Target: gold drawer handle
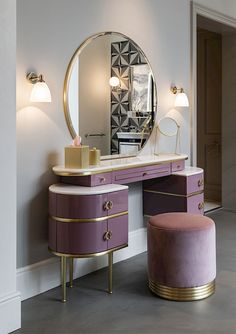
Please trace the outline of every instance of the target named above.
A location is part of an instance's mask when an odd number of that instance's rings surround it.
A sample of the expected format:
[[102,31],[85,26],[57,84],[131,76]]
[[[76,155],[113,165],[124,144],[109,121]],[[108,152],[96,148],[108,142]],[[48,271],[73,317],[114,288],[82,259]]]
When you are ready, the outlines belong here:
[[106,241],[108,240],[108,232],[105,232],[103,236],[103,240]]
[[112,201],[108,201],[104,203],[103,207],[104,211],[109,210],[111,210],[113,207],[113,202]]
[[202,179],[200,180],[198,180],[198,187],[199,187],[203,186],[204,182],[204,180]]
[[103,237],[104,241],[107,241],[111,239],[112,237],[112,231],[108,231],[104,233]]
[[204,202],[200,202],[198,205],[198,209],[201,210],[204,208]]
[[100,177],[100,181],[101,183],[106,181],[106,178],[104,177]]

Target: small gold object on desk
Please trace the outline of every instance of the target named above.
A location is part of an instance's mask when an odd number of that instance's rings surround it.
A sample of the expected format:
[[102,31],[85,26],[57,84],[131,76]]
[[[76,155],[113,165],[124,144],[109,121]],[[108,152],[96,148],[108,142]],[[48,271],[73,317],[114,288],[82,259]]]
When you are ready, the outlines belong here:
[[98,149],[95,148],[97,147],[92,147],[94,148],[90,150],[89,153],[89,164],[92,165],[99,165],[100,163],[100,150]]
[[89,167],[89,146],[82,145],[80,146],[71,146],[65,147],[65,168],[78,168],[80,169]]

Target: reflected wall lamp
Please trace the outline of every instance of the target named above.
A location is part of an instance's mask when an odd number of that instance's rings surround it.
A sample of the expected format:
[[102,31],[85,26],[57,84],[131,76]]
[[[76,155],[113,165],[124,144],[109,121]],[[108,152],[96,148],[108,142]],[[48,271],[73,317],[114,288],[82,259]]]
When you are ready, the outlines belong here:
[[30,99],[31,102],[51,102],[51,94],[48,86],[45,82],[43,78],[42,74],[38,75],[33,72],[29,72],[26,77],[28,81],[34,85],[31,92]]
[[120,92],[122,91],[121,87],[121,83],[119,78],[115,76],[112,76],[109,80],[109,85],[110,85],[112,90],[119,93]]
[[174,106],[177,107],[189,107],[189,101],[187,96],[185,92],[184,94],[184,89],[182,88],[177,88],[176,86],[172,86],[174,87],[171,87],[171,92],[176,95]]

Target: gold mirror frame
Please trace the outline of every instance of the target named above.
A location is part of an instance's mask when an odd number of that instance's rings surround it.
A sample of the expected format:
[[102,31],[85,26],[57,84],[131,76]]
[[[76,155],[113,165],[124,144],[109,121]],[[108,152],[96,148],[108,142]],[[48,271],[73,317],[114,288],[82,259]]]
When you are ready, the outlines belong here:
[[[64,113],[68,129],[72,138],[72,139],[76,137],[78,135],[74,129],[70,115],[69,105],[68,100],[68,96],[69,84],[74,63],[76,59],[81,53],[85,47],[89,44],[95,39],[102,36],[115,34],[119,35],[124,38],[130,40],[138,49],[139,50],[149,66],[153,80],[154,88],[155,86],[156,103],[153,107],[154,114],[157,110],[158,99],[157,96],[157,87],[155,78],[153,72],[152,68],[146,56],[140,47],[132,39],[125,35],[119,32],[109,31],[106,32],[102,32],[92,35],[82,42],[82,43],[76,50],[71,58],[67,68],[64,82],[63,93],[63,99]],[[150,138],[151,134],[155,127],[155,116],[153,126],[148,139]],[[147,139],[145,143],[142,147],[142,150],[146,144],[148,141]],[[115,154],[114,157],[115,159]]]
[[[172,117],[168,116],[164,116],[158,121],[156,126],[155,141],[155,155],[159,155],[157,148],[158,144],[158,137],[157,139],[158,132],[158,130],[160,134],[166,137],[176,137],[174,154],[178,155],[182,154],[180,152],[181,149],[180,144],[180,126],[176,119],[175,119]],[[169,120],[167,119],[171,120],[171,122],[175,124],[176,128],[176,131],[174,132],[168,133],[162,130],[160,126],[160,125],[163,120]]]

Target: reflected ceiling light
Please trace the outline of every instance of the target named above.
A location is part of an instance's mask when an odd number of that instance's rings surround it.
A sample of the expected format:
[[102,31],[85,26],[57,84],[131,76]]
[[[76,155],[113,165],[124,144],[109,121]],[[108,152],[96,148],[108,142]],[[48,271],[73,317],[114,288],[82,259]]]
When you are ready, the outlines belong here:
[[174,87],[171,87],[171,91],[173,94],[177,94],[175,100],[174,106],[177,107],[189,107],[189,101],[187,96],[184,92],[184,89],[182,88],[177,88],[176,86],[172,86]]
[[109,83],[112,88],[115,88],[120,86],[120,81],[118,77],[113,76],[113,78],[112,76],[109,80]]
[[45,82],[42,75],[38,75],[33,72],[29,72],[26,77],[28,81],[32,83],[34,85],[31,92],[30,99],[31,102],[51,102],[51,94],[48,86]]

